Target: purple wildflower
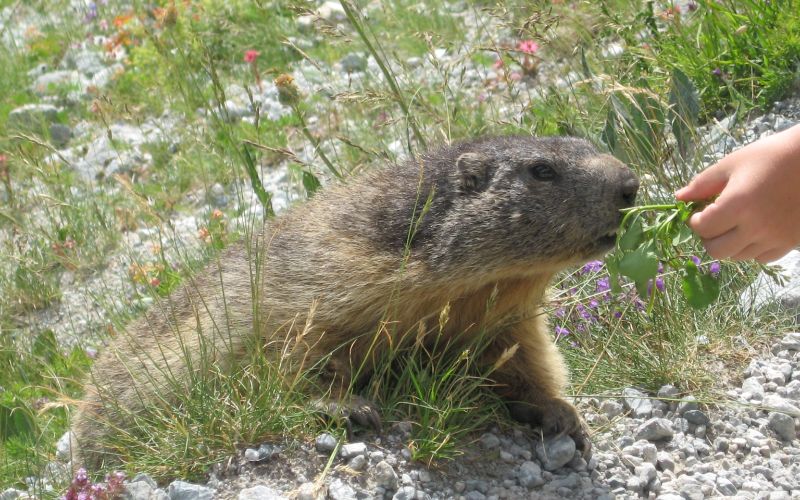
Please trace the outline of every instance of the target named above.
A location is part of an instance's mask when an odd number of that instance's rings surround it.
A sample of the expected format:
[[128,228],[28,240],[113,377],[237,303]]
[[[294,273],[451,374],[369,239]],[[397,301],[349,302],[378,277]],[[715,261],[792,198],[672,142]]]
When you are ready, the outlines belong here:
[[555,329],[556,335],[559,337],[564,337],[570,334],[570,330],[566,328],[561,326],[556,326]]
[[[663,292],[665,288],[665,284],[662,277],[656,277],[655,282],[655,287],[658,292]],[[647,287],[648,295],[651,295],[653,292],[653,284],[654,284],[653,280],[650,280]]]
[[718,276],[721,270],[721,267],[719,261],[715,261],[709,264],[709,271],[711,275],[716,276]]
[[700,266],[702,261],[701,260],[699,257],[695,256],[691,256],[690,258],[693,263],[697,266]]
[[87,472],[84,468],[80,468],[76,473],[73,482],[77,486],[81,487],[87,485],[89,481]]
[[88,5],[88,7],[87,11],[85,15],[85,20],[86,22],[90,22],[94,20],[98,16],[97,5],[93,2]]
[[603,262],[599,260],[594,260],[585,264],[580,270],[580,274],[584,274],[598,272],[603,268]]
[[605,278],[601,278],[596,281],[596,291],[600,293],[601,292],[605,292],[610,290],[609,278],[607,277],[603,277]]
[[558,307],[555,312],[555,316],[559,318],[563,318],[566,316],[566,312],[565,308],[561,307]]
[[599,301],[593,299],[589,301],[588,306],[591,308],[595,309],[599,307]]
[[718,68],[714,68],[711,72],[715,77],[722,77],[723,75],[723,71],[720,69],[722,68],[716,67]]

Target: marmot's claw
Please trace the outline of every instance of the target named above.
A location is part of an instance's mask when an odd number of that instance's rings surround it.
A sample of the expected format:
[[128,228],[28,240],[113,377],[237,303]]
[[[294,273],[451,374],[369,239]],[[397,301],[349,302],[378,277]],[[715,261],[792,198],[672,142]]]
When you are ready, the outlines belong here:
[[329,417],[336,419],[343,419],[347,429],[348,438],[351,438],[353,434],[353,424],[374,429],[377,433],[382,431],[382,420],[380,412],[374,404],[362,397],[358,396],[354,396],[347,401],[319,401],[314,405]]
[[382,429],[381,416],[379,410],[372,404],[361,398],[358,398],[353,401],[349,407],[349,412],[346,416],[350,421],[361,426],[371,428],[380,433]]
[[538,404],[519,402],[509,403],[509,414],[516,420],[528,423],[539,428],[544,436],[568,435],[574,440],[577,450],[587,459],[591,453],[591,444],[584,424],[576,409],[569,403],[562,399],[554,399]]

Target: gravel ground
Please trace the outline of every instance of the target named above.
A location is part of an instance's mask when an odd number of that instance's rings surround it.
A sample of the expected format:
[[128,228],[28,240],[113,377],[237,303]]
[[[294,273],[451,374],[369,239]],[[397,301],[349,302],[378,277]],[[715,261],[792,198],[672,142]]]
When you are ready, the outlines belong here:
[[[720,498],[767,499],[800,498],[800,447],[796,431],[800,402],[800,333],[785,333],[768,352],[756,357],[734,380],[743,380],[726,391],[729,400],[706,406],[666,385],[654,395],[627,388],[623,398],[581,400],[577,403],[593,430],[594,453],[587,462],[575,452],[575,444],[567,436],[542,442],[529,429],[487,430],[459,459],[430,467],[410,462],[410,451],[404,447],[411,423],[396,423],[383,436],[365,435],[362,442],[344,443],[327,474],[322,475],[337,439],[324,434],[312,442],[265,443],[258,449],[247,450],[214,471],[206,485],[177,481],[162,489],[145,475],[128,481],[126,499],[274,498],[393,499],[575,498],[579,499],[628,498],[689,499]],[[42,102],[13,110],[9,120],[18,124],[46,122],[59,152],[52,161],[66,161],[94,189],[110,189],[101,179],[148,166],[152,161],[142,145],[173,140],[165,132],[183,123],[182,117],[167,114],[136,124],[119,122],[109,125],[116,142],[108,141],[108,130],[81,121],[67,128],[52,119],[64,107],[87,101],[90,88],[102,88],[112,78],[124,54],[99,52],[104,40],[88,40],[71,47],[61,67],[37,67],[30,72],[31,89]],[[244,209],[238,223],[245,223],[259,207],[249,186],[215,187],[192,194],[191,210],[177,214],[164,228],[146,227],[124,233],[122,248],[108,259],[102,270],[84,280],[66,273],[61,280],[63,299],[54,307],[38,313],[32,322],[38,328],[52,328],[64,344],[84,342],[107,324],[107,312],[141,299],[126,276],[129,263],[146,255],[166,230],[166,250],[171,259],[179,260],[177,249],[190,253],[198,250],[200,219],[215,208],[236,205]],[[703,130],[710,146],[709,163],[737,147],[800,122],[800,98],[775,103],[770,113],[735,128],[726,119]],[[330,69],[300,63],[293,73],[300,87],[330,95],[358,86],[359,79],[378,75],[374,60],[355,52]],[[469,61],[443,50],[436,53],[440,66],[457,75],[466,82],[461,91],[472,98],[492,98],[491,88],[506,85],[496,74],[469,65]],[[5,44],[21,39],[31,27],[50,21],[17,4],[0,11]],[[263,181],[279,211],[299,196],[290,186],[286,167],[273,170]],[[286,112],[277,101],[275,88],[268,83],[261,89],[251,88],[266,117],[274,120]],[[233,119],[251,120],[253,116],[242,87],[230,86],[226,106]],[[556,64],[544,64],[538,77],[564,87],[577,75],[562,73]],[[406,61],[433,80],[444,78],[426,59]],[[452,11],[474,26],[483,21],[456,3]],[[319,14],[335,22],[339,14],[335,2],[324,2]],[[541,83],[521,81],[518,90],[533,100]],[[70,82],[76,89],[67,95],[49,92],[53,82]],[[0,494],[0,500],[26,497],[24,491],[8,490]],[[302,160],[317,163],[312,149],[298,150]],[[64,462],[54,462],[48,469],[54,475],[65,469]],[[84,2],[74,2],[75,11],[85,8]],[[400,141],[391,149],[402,156]],[[62,443],[59,456],[70,456]],[[609,46],[609,54],[623,48]]]

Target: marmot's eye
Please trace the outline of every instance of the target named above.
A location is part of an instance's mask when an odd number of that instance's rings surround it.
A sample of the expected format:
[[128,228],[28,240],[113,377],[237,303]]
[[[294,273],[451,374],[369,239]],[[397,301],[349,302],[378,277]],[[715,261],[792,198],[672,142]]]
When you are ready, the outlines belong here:
[[545,163],[536,163],[528,168],[530,175],[535,179],[541,181],[552,181],[557,179],[558,175],[554,169],[549,165]]

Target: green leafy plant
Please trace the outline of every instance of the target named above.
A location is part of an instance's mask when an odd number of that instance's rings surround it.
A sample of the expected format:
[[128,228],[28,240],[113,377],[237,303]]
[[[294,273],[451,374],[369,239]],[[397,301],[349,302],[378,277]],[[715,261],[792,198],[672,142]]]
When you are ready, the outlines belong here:
[[611,279],[612,290],[621,291],[619,276],[625,276],[633,281],[640,296],[647,297],[649,290],[664,264],[681,275],[681,288],[684,297],[691,307],[699,309],[706,307],[718,298],[720,290],[719,283],[715,275],[719,273],[718,262],[714,264],[707,273],[699,268],[699,260],[691,251],[687,252],[682,251],[693,239],[693,233],[685,223],[697,206],[693,203],[678,202],[673,204],[647,205],[626,209],[622,223],[623,231],[618,235],[616,250],[606,258],[606,263]]

